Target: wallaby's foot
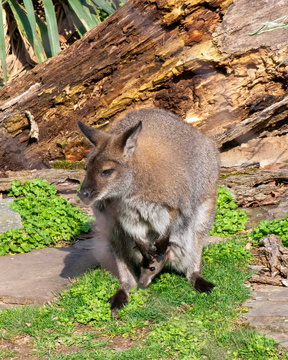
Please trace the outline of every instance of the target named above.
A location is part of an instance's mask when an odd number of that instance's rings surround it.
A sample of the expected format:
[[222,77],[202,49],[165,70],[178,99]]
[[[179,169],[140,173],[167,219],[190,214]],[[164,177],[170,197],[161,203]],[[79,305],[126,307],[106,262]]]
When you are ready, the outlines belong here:
[[215,286],[214,284],[205,280],[204,278],[200,277],[196,279],[194,286],[195,289],[199,292],[211,293],[212,291]]
[[211,293],[213,289],[215,286],[214,284],[205,280],[199,273],[195,272],[192,276],[190,281],[196,290],[199,292]]
[[120,309],[125,306],[124,305],[128,303],[129,298],[127,292],[126,293],[123,289],[119,289],[108,301],[110,302],[111,314],[112,318],[116,318],[115,317],[117,314],[119,309]]

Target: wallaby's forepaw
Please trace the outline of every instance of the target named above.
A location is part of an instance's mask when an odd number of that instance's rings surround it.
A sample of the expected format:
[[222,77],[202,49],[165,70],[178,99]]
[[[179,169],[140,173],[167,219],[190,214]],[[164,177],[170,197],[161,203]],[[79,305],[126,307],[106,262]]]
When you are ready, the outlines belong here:
[[211,293],[215,285],[210,282],[206,281],[205,279],[201,277],[197,277],[194,284],[194,288],[199,292]]
[[112,318],[116,318],[115,317],[117,314],[119,309],[121,309],[124,305],[128,303],[128,299],[129,299],[128,295],[123,289],[119,289],[113,296],[112,295],[108,301],[110,302],[111,314]]

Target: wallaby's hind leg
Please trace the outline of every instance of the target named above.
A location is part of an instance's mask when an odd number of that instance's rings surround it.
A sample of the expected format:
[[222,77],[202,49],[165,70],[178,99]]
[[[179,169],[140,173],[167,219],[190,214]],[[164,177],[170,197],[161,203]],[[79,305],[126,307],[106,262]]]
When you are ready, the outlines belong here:
[[205,280],[200,273],[194,272],[193,273],[189,280],[197,291],[200,292],[211,293],[213,289],[215,286],[214,284]]
[[212,283],[205,280],[202,276],[202,254],[203,240],[210,228],[213,222],[215,214],[217,192],[215,189],[215,193],[206,200],[198,207],[194,223],[193,223],[195,238],[194,245],[195,247],[193,253],[193,260],[190,267],[187,272],[187,277],[191,283],[197,291],[202,292],[210,293],[213,289],[215,285]]
[[127,304],[129,300],[129,297],[128,292],[125,291],[121,288],[117,290],[117,291],[114,295],[110,297],[108,301],[109,301],[110,305],[111,313],[112,318],[115,318],[119,310]]

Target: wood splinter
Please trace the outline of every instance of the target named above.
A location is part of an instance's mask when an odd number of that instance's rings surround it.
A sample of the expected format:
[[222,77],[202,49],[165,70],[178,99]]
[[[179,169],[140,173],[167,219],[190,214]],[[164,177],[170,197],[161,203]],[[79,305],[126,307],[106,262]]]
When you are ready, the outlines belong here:
[[36,141],[39,141],[39,129],[38,125],[35,120],[33,115],[32,115],[30,111],[25,111],[25,114],[28,119],[30,123],[30,127],[29,138],[32,139],[36,139]]

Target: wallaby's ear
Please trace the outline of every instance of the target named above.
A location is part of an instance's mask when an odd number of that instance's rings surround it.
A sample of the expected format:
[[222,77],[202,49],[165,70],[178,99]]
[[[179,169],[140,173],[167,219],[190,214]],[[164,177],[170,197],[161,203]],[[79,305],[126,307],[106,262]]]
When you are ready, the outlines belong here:
[[141,121],[136,124],[136,125],[132,127],[127,130],[119,137],[118,142],[123,151],[124,155],[128,157],[133,153],[136,147],[138,138],[140,133],[142,129],[142,123]]
[[97,146],[99,143],[104,141],[109,138],[109,135],[103,131],[95,129],[84,124],[83,122],[79,121],[78,122],[78,127],[79,127],[81,131],[85,136],[93,145]]

